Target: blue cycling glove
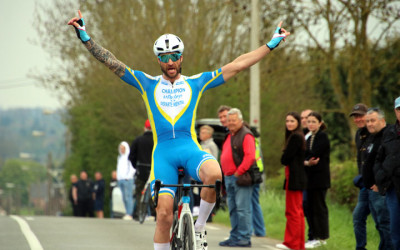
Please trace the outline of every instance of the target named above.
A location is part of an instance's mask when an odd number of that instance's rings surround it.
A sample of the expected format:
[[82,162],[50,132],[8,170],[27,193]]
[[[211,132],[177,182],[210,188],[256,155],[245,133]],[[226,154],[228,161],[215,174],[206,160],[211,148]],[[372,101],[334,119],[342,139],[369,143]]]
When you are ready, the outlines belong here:
[[275,48],[279,46],[280,42],[287,36],[284,34],[283,34],[280,27],[277,27],[273,36],[270,42],[269,41],[266,45],[271,51]]
[[90,40],[91,39],[87,33],[86,30],[85,25],[85,21],[84,23],[83,17],[76,22],[80,25],[78,28],[74,26],[76,33],[78,37],[82,42],[86,42]]

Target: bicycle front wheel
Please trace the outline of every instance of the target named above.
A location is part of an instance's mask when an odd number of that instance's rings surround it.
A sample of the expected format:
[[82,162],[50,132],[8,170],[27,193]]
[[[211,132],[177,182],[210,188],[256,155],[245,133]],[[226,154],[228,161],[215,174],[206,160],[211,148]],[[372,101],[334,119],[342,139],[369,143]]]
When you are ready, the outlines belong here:
[[144,224],[143,223],[148,213],[148,210],[151,193],[150,195],[150,187],[147,187],[145,193],[142,195],[140,203],[138,209],[138,215],[140,224]]
[[181,236],[182,240],[183,250],[194,250],[194,246],[193,229],[193,224],[192,219],[191,219],[189,214],[184,214],[183,218],[182,219],[182,232]]

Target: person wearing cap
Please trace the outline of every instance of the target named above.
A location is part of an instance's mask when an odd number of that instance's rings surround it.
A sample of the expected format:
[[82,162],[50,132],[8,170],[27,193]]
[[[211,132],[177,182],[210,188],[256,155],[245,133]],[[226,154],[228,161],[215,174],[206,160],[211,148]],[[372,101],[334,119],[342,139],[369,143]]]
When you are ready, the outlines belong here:
[[[133,165],[136,169],[135,180],[135,199],[136,201],[135,208],[139,207],[142,193],[142,191],[149,177],[151,169],[152,156],[152,152],[154,144],[153,139],[153,135],[149,119],[147,119],[144,124],[144,133],[136,138],[134,140],[131,145],[131,149],[130,153],[129,158]],[[134,210],[133,218],[137,218],[137,209]]]
[[379,149],[374,167],[375,178],[377,186],[377,190],[381,195],[385,195],[387,207],[389,211],[390,221],[390,234],[394,250],[400,250],[400,171],[400,96],[394,100],[394,110],[396,117],[396,121],[394,125],[389,125],[383,134],[381,147]]
[[356,145],[358,174],[354,179],[354,185],[360,189],[356,206],[353,211],[353,226],[356,242],[356,249],[364,249],[367,244],[367,237],[366,224],[367,218],[370,213],[369,204],[368,190],[364,187],[361,172],[362,166],[365,160],[365,153],[367,149],[367,140],[370,135],[366,126],[365,116],[369,108],[364,103],[357,103],[353,108],[349,116],[353,118],[354,124],[358,127],[355,137],[355,141]]

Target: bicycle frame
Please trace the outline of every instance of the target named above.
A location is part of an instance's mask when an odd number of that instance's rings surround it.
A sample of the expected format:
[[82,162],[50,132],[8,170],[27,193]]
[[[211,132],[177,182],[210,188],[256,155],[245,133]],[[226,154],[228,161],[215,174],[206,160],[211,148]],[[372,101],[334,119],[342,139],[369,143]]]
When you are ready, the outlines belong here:
[[[171,241],[170,239],[171,242],[174,237],[175,236],[182,244],[183,234],[182,236],[183,232],[182,228],[183,226],[183,221],[181,218],[186,214],[188,214],[190,219],[189,224],[193,227],[191,231],[192,235],[191,239],[195,239],[195,234],[193,217],[190,208],[190,199],[189,192],[191,187],[190,184],[183,184],[183,189],[182,187],[183,195],[180,200],[178,206],[178,235],[174,235],[176,231],[172,230]],[[193,247],[195,250],[196,246],[196,242],[197,241],[193,240]]]
[[[193,242],[192,245],[193,249],[195,249],[196,245],[194,225],[193,218],[190,208],[190,199],[189,192],[191,188],[197,187],[202,188],[206,187],[211,188],[215,188],[216,194],[216,207],[220,206],[219,205],[220,199],[219,193],[220,195],[221,181],[218,179],[214,185],[190,184],[171,184],[173,185],[165,184],[161,184],[161,180],[156,180],[154,186],[154,190],[155,194],[154,197],[154,201],[155,207],[157,207],[158,199],[158,194],[161,187],[177,187],[178,189],[177,195],[181,195],[178,205],[177,210],[178,211],[174,211],[174,221],[173,225],[171,238],[170,242],[176,241],[179,250],[185,242],[184,236],[185,237],[183,228],[184,224],[183,218],[187,215],[190,218],[188,223],[192,229],[188,230],[191,231],[191,238]],[[177,213],[176,219],[175,217],[175,213]],[[176,226],[178,227],[176,231]]]

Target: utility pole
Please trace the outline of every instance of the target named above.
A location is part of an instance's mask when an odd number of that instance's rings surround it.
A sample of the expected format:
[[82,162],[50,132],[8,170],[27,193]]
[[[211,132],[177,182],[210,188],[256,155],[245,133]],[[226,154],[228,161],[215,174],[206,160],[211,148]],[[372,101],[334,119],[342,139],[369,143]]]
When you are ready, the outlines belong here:
[[51,197],[52,179],[51,170],[52,172],[52,156],[51,152],[48,153],[47,166],[47,196],[46,211],[46,215],[50,215],[51,213],[51,205],[52,201]]
[[[250,125],[256,127],[259,132],[261,132],[260,119],[260,72],[259,63],[257,63],[250,68]],[[251,51],[257,49],[259,46],[259,19],[258,4],[258,0],[251,0],[251,34],[250,49]]]

